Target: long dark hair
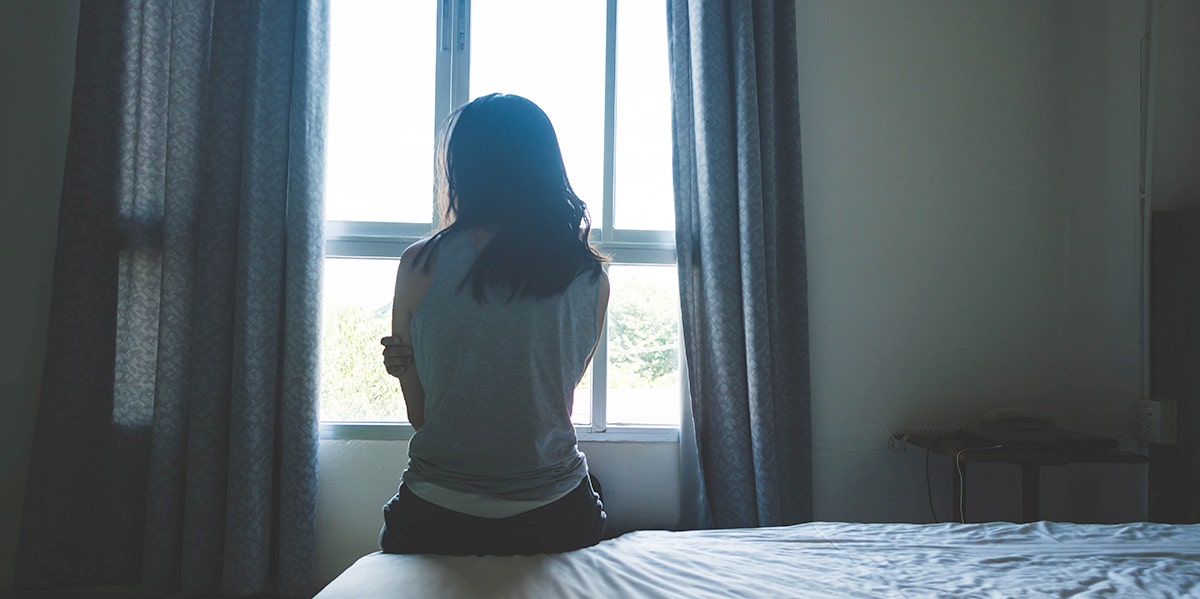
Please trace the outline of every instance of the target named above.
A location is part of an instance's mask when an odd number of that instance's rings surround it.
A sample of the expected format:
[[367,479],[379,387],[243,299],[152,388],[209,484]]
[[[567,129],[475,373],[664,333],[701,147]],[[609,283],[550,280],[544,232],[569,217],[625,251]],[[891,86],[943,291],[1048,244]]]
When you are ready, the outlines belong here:
[[415,257],[426,273],[430,271],[429,253],[450,233],[475,227],[494,228],[497,233],[480,254],[461,284],[470,284],[473,298],[485,303],[488,289],[506,293],[509,300],[523,297],[546,298],[561,294],[576,277],[586,272],[599,277],[604,259],[588,242],[591,225],[586,204],[574,193],[567,177],[557,137],[548,116],[532,101],[516,95],[492,94],[475,99],[451,114],[441,128],[436,156],[436,190],[443,226],[425,245]]

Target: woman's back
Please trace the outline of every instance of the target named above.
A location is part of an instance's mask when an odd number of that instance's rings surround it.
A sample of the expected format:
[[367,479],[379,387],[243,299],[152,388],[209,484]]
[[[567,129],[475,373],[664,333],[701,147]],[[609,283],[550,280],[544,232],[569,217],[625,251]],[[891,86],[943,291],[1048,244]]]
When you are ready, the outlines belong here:
[[[597,543],[607,516],[589,481],[586,459],[578,449],[571,419],[574,389],[586,367],[602,326],[609,293],[602,257],[589,244],[590,223],[586,205],[571,189],[554,129],[544,111],[523,97],[492,93],[475,99],[449,115],[441,132],[435,163],[437,199],[442,209],[442,230],[405,251],[397,274],[392,336],[384,340],[385,365],[400,381],[415,434],[409,444],[409,464],[397,493],[384,508],[383,551],[399,553],[501,554],[564,551]],[[410,348],[413,360],[407,363],[401,357]]]
[[560,295],[539,299],[531,297],[509,298],[507,293],[492,291],[483,303],[473,298],[471,284],[462,284],[479,254],[466,231],[454,231],[438,243],[430,287],[411,320],[414,361],[425,392],[425,423],[411,440],[405,482],[430,482],[457,491],[517,500],[557,496],[574,488],[587,473],[585,458],[578,449],[570,417],[574,391],[596,342],[600,279],[589,271],[575,278]]

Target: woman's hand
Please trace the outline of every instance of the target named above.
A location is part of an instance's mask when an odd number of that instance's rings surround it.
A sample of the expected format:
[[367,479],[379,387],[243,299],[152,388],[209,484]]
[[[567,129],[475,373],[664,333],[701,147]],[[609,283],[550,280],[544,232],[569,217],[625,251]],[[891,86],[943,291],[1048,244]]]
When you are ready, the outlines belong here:
[[403,345],[400,337],[394,336],[388,336],[381,339],[381,343],[384,347],[383,351],[384,363],[388,373],[393,376],[399,378],[414,364],[413,355],[413,348],[407,345]]

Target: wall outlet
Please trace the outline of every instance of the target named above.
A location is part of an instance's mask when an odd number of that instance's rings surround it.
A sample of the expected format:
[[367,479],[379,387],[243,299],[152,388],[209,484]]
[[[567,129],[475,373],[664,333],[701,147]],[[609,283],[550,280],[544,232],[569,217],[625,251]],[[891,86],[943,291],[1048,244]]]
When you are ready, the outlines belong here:
[[1176,404],[1173,400],[1150,399],[1138,399],[1137,404],[1137,411],[1134,429],[1135,438],[1148,443],[1164,445],[1176,443]]

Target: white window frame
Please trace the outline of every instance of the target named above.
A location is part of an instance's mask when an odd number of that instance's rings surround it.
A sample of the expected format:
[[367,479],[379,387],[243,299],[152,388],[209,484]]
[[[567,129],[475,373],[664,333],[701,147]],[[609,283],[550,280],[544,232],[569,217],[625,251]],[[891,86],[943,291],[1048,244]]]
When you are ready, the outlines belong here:
[[[676,265],[675,231],[617,229],[614,225],[614,198],[616,35],[617,0],[607,0],[606,17],[605,101],[602,206],[602,225],[592,229],[591,242],[617,265]],[[469,101],[470,39],[471,0],[434,0],[439,2],[436,69],[435,124],[439,126],[453,110]],[[432,233],[432,224],[328,220],[325,234],[325,258],[362,258],[399,259],[408,246]],[[607,328],[602,331],[592,362],[591,424],[575,426],[580,441],[679,442],[679,427],[672,425],[607,425]],[[365,422],[322,421],[319,426],[321,439],[360,440],[408,440],[415,431],[408,422]],[[680,400],[687,401],[686,371],[681,367]],[[431,202],[431,223],[436,223],[440,218]]]

